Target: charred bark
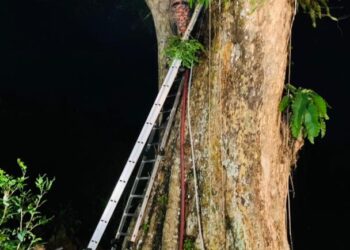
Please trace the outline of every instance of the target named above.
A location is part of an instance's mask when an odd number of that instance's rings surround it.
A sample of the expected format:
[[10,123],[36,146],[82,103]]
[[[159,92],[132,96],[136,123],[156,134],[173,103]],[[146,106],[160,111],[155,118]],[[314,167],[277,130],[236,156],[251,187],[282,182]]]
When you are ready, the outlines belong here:
[[[289,249],[286,226],[286,200],[288,189],[288,177],[294,160],[292,148],[288,139],[288,130],[282,121],[278,106],[282,94],[287,63],[288,45],[293,8],[292,0],[273,0],[267,1],[254,11],[250,1],[236,0],[223,3],[214,0],[208,12],[210,22],[204,31],[207,51],[194,71],[190,108],[192,130],[194,138],[195,158],[199,180],[200,202],[204,241],[206,249]],[[140,234],[136,249],[178,249],[179,210],[180,202],[179,153],[179,115],[177,120],[172,130],[164,162],[158,174],[144,223],[148,224],[148,230]],[[186,236],[198,248],[198,229],[196,218],[191,170],[190,140],[186,149],[187,165],[187,191]],[[155,0],[160,6],[161,0]],[[158,13],[153,9],[152,14]]]

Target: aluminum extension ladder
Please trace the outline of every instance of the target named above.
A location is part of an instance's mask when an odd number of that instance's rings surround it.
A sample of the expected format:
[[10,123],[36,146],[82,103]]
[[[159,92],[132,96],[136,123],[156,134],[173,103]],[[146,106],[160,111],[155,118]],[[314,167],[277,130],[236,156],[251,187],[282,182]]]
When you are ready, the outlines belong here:
[[[140,156],[143,151],[150,136],[162,109],[163,105],[176,77],[182,61],[176,58],[172,63],[165,78],[154,103],[143,127],[129,157],[121,175],[115,187],[104,211],[101,217],[89,243],[87,249],[94,250],[96,249],[112,216],[115,209],[124,191],[128,181],[138,161]],[[190,22],[181,40],[187,40],[196,22],[202,7],[199,3],[195,8]]]
[[[163,157],[165,147],[173,122],[177,110],[181,95],[183,86],[183,79],[183,77],[178,85],[176,79],[172,89],[177,93],[168,95],[166,102],[161,112],[162,116],[158,118],[157,126],[154,127],[151,133],[145,148],[144,153],[128,198],[122,217],[120,221],[115,239],[120,242],[123,237],[129,236],[130,231],[129,226],[134,218],[137,217],[136,223],[134,226],[134,230],[129,241],[134,242],[138,233],[147,203],[156,175],[160,163]],[[165,107],[172,105],[171,110]],[[139,205],[142,203],[141,208]],[[169,99],[169,104],[167,103]]]

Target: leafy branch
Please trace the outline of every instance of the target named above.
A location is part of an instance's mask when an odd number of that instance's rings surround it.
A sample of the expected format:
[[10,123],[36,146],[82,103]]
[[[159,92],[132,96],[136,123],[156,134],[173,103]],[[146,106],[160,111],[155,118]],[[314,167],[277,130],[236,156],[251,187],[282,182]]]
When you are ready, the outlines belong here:
[[330,120],[329,119],[327,112],[328,105],[324,98],[319,95],[314,91],[309,89],[297,88],[290,84],[286,87],[289,93],[282,98],[279,108],[281,112],[288,110],[291,114],[290,126],[291,128],[292,136],[297,139],[302,136],[307,138],[313,145],[315,137],[316,139],[320,134],[322,139],[325,135],[326,131],[326,120]]
[[337,19],[331,15],[330,10],[328,3],[328,0],[298,0],[299,5],[300,5],[304,12],[308,13],[311,19],[313,27],[316,27],[316,21],[317,19],[321,19],[323,17],[328,17],[333,20],[337,22]]
[[164,52],[167,57],[168,57],[169,61],[171,61],[175,59],[179,59],[182,60],[182,65],[187,68],[189,68],[193,65],[197,63],[198,63],[199,59],[198,58],[198,52],[200,51],[204,51],[204,47],[201,43],[194,39],[187,40],[185,41],[181,40],[181,38],[177,37],[171,37],[168,42],[168,44]]
[[26,174],[27,166],[19,158],[17,162],[21,170],[21,177],[15,177],[8,174],[0,168],[0,198],[0,213],[1,217],[0,222],[0,246],[7,250],[32,249],[34,245],[42,241],[42,239],[35,234],[35,229],[38,227],[48,223],[52,219],[43,216],[39,210],[45,202],[44,197],[51,188],[54,181],[54,179],[50,179],[44,175],[40,175],[36,178],[35,185],[37,189],[37,193],[35,195],[31,190],[26,187],[28,178]]

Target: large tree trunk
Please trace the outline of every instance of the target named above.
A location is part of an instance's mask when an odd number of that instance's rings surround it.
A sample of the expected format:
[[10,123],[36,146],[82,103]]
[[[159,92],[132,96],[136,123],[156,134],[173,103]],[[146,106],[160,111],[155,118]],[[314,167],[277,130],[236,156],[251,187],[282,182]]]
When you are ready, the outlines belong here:
[[158,52],[158,72],[159,86],[160,86],[165,76],[166,72],[166,60],[165,56],[163,52],[166,45],[167,40],[172,34],[172,32],[169,20],[169,6],[170,8],[169,0],[145,0],[152,14],[153,19],[157,38]]
[[[220,0],[214,0],[208,12],[211,22],[204,32],[207,36],[206,45],[207,53],[198,66],[194,68],[194,74],[190,107],[192,129],[194,138],[195,158],[199,179],[199,194],[205,249],[289,249],[286,226],[286,200],[288,189],[288,178],[293,160],[292,152],[285,127],[278,109],[284,83],[293,4],[291,0],[276,0],[264,1],[256,10],[250,3],[258,1],[238,0],[226,2],[219,5]],[[148,225],[140,235],[137,245],[139,249],[178,249],[180,198],[179,153],[179,114],[169,140],[163,165],[158,174],[144,223]],[[190,142],[186,146],[187,184],[186,238],[199,248],[198,227],[196,219],[193,179],[191,168]]]

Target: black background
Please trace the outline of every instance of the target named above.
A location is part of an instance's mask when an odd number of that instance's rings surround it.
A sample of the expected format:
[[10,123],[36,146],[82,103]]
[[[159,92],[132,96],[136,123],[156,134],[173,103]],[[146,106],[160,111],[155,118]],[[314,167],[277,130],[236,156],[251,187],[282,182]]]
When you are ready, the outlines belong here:
[[[105,0],[97,1],[39,0],[23,1],[13,0],[0,3],[0,154],[0,167],[12,173],[16,173],[16,158],[20,158],[28,164],[30,177],[43,173],[57,177],[45,211],[57,216],[46,232],[49,238],[63,224],[69,236],[86,245],[140,130],[157,93],[157,68],[155,35],[147,12],[131,10],[120,5],[118,1]],[[319,21],[316,29],[312,28],[309,18],[301,13],[296,18],[293,35],[293,51],[292,84],[313,89],[326,98],[332,107],[326,138],[312,145],[307,142],[300,155],[298,166],[294,173],[296,196],[292,201],[292,218],[294,249],[347,249],[348,225],[350,221],[350,193],[348,155],[350,151],[348,127],[349,74],[350,42],[350,19],[343,18],[338,23],[325,19]],[[331,10],[337,15],[343,17],[350,13],[349,1],[331,1],[331,6],[342,7]],[[115,231],[115,225],[111,225],[110,235]]]

